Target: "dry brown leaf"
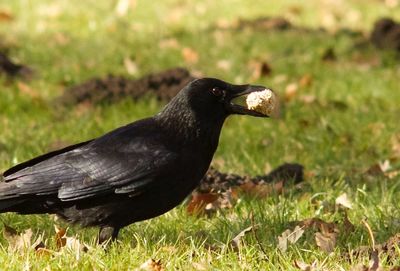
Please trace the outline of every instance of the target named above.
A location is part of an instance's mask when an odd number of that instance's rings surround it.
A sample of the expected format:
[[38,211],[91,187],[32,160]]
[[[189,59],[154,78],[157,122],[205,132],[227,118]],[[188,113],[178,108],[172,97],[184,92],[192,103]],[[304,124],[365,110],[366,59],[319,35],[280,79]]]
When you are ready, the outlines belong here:
[[224,71],[228,71],[231,70],[232,64],[232,62],[231,61],[226,59],[221,59],[223,60],[219,60],[216,64],[218,68]]
[[387,159],[382,162],[378,162],[378,163],[371,166],[366,170],[366,174],[374,176],[384,176],[390,179],[391,179],[399,175],[400,174],[400,170],[393,170],[389,159]]
[[304,226],[305,229],[310,228],[314,228],[312,229],[317,230],[323,233],[339,233],[339,229],[337,224],[332,222],[326,222],[318,218],[310,218],[299,222],[300,227],[301,226]]
[[372,271],[376,271],[380,269],[380,263],[378,253],[376,250],[373,250],[370,256],[369,269],[367,270]]
[[312,75],[308,74],[306,74],[302,76],[299,81],[299,86],[302,87],[302,88],[311,86],[313,80]]
[[254,230],[256,229],[252,226],[249,226],[243,230],[232,239],[230,243],[233,248],[238,249],[241,244],[241,242],[244,236]]
[[219,197],[219,195],[215,193],[192,193],[192,198],[187,207],[187,212],[191,215],[196,215],[200,214],[204,212],[207,205],[216,201]]
[[393,134],[391,138],[391,142],[392,158],[400,158],[400,134]]
[[324,233],[320,232],[316,232],[315,237],[316,243],[319,248],[323,251],[329,253],[333,252],[336,245],[337,233],[333,232],[326,232]]
[[44,247],[40,247],[36,249],[36,254],[40,256],[51,256],[55,254],[55,251],[48,249]]
[[180,46],[178,40],[174,38],[167,38],[169,39],[164,39],[160,41],[159,46],[160,49],[178,49]]
[[49,4],[45,4],[41,5],[38,9],[38,14],[42,17],[55,18],[59,17],[62,12],[63,12],[62,8],[57,1],[52,2],[54,3]]
[[142,264],[139,268],[135,269],[137,271],[162,271],[166,270],[162,267],[161,260],[148,259],[150,260],[148,260]]
[[384,0],[385,5],[390,8],[395,8],[399,6],[400,2],[399,0]]
[[286,251],[289,244],[295,244],[301,237],[304,233],[304,227],[298,226],[297,225],[293,231],[289,230],[289,229],[284,231],[281,235],[282,236],[278,236],[278,248],[283,252],[285,252]]
[[339,197],[336,198],[335,203],[337,205],[342,206],[349,209],[352,209],[352,203],[349,199],[346,193],[341,194]]
[[249,62],[249,69],[252,71],[251,78],[250,80],[255,81],[263,77],[269,76],[271,74],[272,70],[269,64],[265,61],[260,61],[254,60]]
[[348,217],[347,212],[344,213],[343,223],[343,227],[345,232],[348,233],[353,232],[355,230],[355,226],[351,222]]
[[38,237],[36,241],[32,244],[32,237],[33,233],[31,229],[26,229],[23,233],[19,233],[14,229],[4,224],[3,234],[4,238],[8,241],[9,244],[8,249],[11,251],[23,251],[24,249],[35,248],[41,243],[41,236]]
[[115,6],[115,11],[118,16],[122,17],[126,15],[128,13],[129,9],[133,10],[136,6],[136,0],[119,0],[117,3],[116,8]]
[[124,60],[124,66],[126,70],[129,75],[136,75],[138,72],[138,68],[135,62],[129,57],[125,57]]
[[194,64],[198,62],[199,58],[199,54],[193,49],[188,47],[184,47],[182,50],[182,54],[184,61],[188,64]]
[[312,95],[303,95],[300,97],[300,101],[301,101],[305,104],[310,104],[314,103],[317,99],[316,96]]
[[379,254],[377,250],[373,250],[370,255],[369,267],[363,264],[359,264],[351,268],[350,271],[382,271],[386,270],[381,265],[379,259]]
[[14,20],[14,16],[9,11],[5,10],[0,10],[0,22],[9,22],[13,20]]
[[272,194],[273,193],[282,193],[284,184],[283,181],[276,182],[271,184],[264,183],[260,183],[256,184],[250,180],[248,180],[239,186],[239,191],[240,191],[252,197],[260,198],[264,198]]
[[206,264],[202,263],[193,262],[192,265],[195,270],[201,271],[205,271],[210,269]]
[[68,237],[67,234],[67,229],[62,228],[57,226],[58,225],[54,225],[54,226],[56,233],[55,237],[56,241],[56,246],[58,250],[66,249],[72,251],[76,253],[76,258],[80,258],[80,253],[81,251],[86,252],[89,248],[78,239],[74,237]]
[[22,94],[30,96],[32,98],[37,98],[39,96],[37,92],[28,85],[24,83],[19,81],[18,83],[17,81],[17,86],[20,91]]
[[66,229],[60,227],[56,225],[54,225],[55,231],[56,232],[55,239],[56,243],[56,247],[58,250],[65,246],[66,244]]
[[59,45],[63,45],[62,46],[69,44],[67,43],[70,43],[70,38],[63,33],[59,32],[57,33],[55,33],[53,37],[54,41]]
[[299,260],[295,260],[294,262],[294,266],[299,269],[303,271],[308,271],[321,270],[317,268],[317,261],[315,261],[310,265],[311,264],[307,264]]
[[293,100],[297,94],[298,90],[298,84],[296,83],[291,83],[287,85],[285,89],[285,100],[288,101]]

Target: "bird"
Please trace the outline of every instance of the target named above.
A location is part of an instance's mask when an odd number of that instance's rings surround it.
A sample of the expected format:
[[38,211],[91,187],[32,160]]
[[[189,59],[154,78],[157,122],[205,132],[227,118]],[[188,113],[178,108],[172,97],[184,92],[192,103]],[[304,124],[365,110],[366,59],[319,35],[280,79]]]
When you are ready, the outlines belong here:
[[135,222],[149,219],[161,215],[177,206],[196,188],[207,171],[217,148],[222,127],[227,117],[235,114],[259,117],[270,117],[234,102],[237,97],[267,89],[263,86],[249,85],[234,85],[215,78],[200,78],[192,81],[180,90],[177,95],[154,116],[139,120],[113,130],[99,137],[44,154],[10,168],[3,173],[0,185],[0,213],[13,212],[20,214],[55,214],[70,223],[86,227],[100,227],[97,239],[100,244],[116,240],[120,229]]

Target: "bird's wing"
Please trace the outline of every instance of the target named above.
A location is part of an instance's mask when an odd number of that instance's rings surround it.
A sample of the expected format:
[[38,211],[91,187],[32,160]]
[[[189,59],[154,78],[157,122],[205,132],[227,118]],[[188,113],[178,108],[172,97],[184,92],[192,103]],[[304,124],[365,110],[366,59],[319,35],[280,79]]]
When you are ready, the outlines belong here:
[[132,193],[136,194],[157,184],[156,177],[166,175],[174,166],[177,159],[176,154],[158,146],[149,146],[141,145],[136,148],[134,152],[129,152],[101,153],[89,153],[85,155],[78,161],[73,161],[70,165],[75,171],[80,173],[83,178],[69,182],[64,182],[58,192],[58,197],[62,200],[74,200],[81,199],[112,192],[118,194]]
[[5,182],[0,187],[0,198],[15,198],[27,195],[48,195],[55,194],[64,201],[78,200],[111,193],[138,193],[156,184],[155,177],[164,175],[175,167],[178,155],[156,141],[143,137],[138,137],[128,140],[123,135],[119,136],[109,136],[104,139],[96,140],[88,144],[54,156],[47,159],[4,176]]

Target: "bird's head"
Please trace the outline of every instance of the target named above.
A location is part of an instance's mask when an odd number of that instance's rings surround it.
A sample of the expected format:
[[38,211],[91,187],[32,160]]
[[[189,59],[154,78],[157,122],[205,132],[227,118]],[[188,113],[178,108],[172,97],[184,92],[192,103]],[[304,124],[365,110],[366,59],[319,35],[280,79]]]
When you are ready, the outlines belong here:
[[256,92],[264,91],[267,89],[263,86],[245,85],[234,85],[215,78],[204,78],[192,81],[187,87],[182,90],[180,94],[186,96],[191,108],[198,112],[200,112],[205,115],[213,115],[217,117],[226,117],[232,114],[248,115],[258,117],[269,117],[269,116],[254,110],[250,110],[244,105],[240,105],[240,97],[244,97],[251,93]]
[[179,138],[177,134],[183,135],[185,139],[210,137],[218,140],[220,130],[225,120],[228,116],[233,114],[248,115],[258,117],[269,117],[268,115],[249,109],[245,105],[241,105],[238,99],[255,92],[265,91],[267,89],[263,86],[243,85],[233,85],[218,79],[210,78],[205,78],[192,81],[177,94],[156,117],[163,127],[167,127],[167,131],[171,132],[174,137]]

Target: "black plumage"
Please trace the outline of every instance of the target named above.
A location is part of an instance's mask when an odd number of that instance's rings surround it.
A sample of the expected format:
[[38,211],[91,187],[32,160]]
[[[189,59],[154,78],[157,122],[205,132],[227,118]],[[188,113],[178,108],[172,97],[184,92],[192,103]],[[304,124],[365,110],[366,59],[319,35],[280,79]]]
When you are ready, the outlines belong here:
[[180,91],[176,97],[159,113],[153,117],[137,121],[112,131],[98,138],[51,152],[15,166],[3,173],[4,182],[0,182],[0,212],[17,212],[21,214],[54,213],[72,223],[77,223],[83,226],[100,226],[99,242],[116,238],[120,229],[134,222],[151,218],[162,214],[176,206],[197,186],[207,170],[217,147],[221,129],[226,118],[231,114],[243,114],[266,117],[260,113],[249,110],[242,106],[232,103],[233,98],[255,91],[262,91],[264,87],[244,85],[232,85],[217,79],[206,78],[193,81]]

